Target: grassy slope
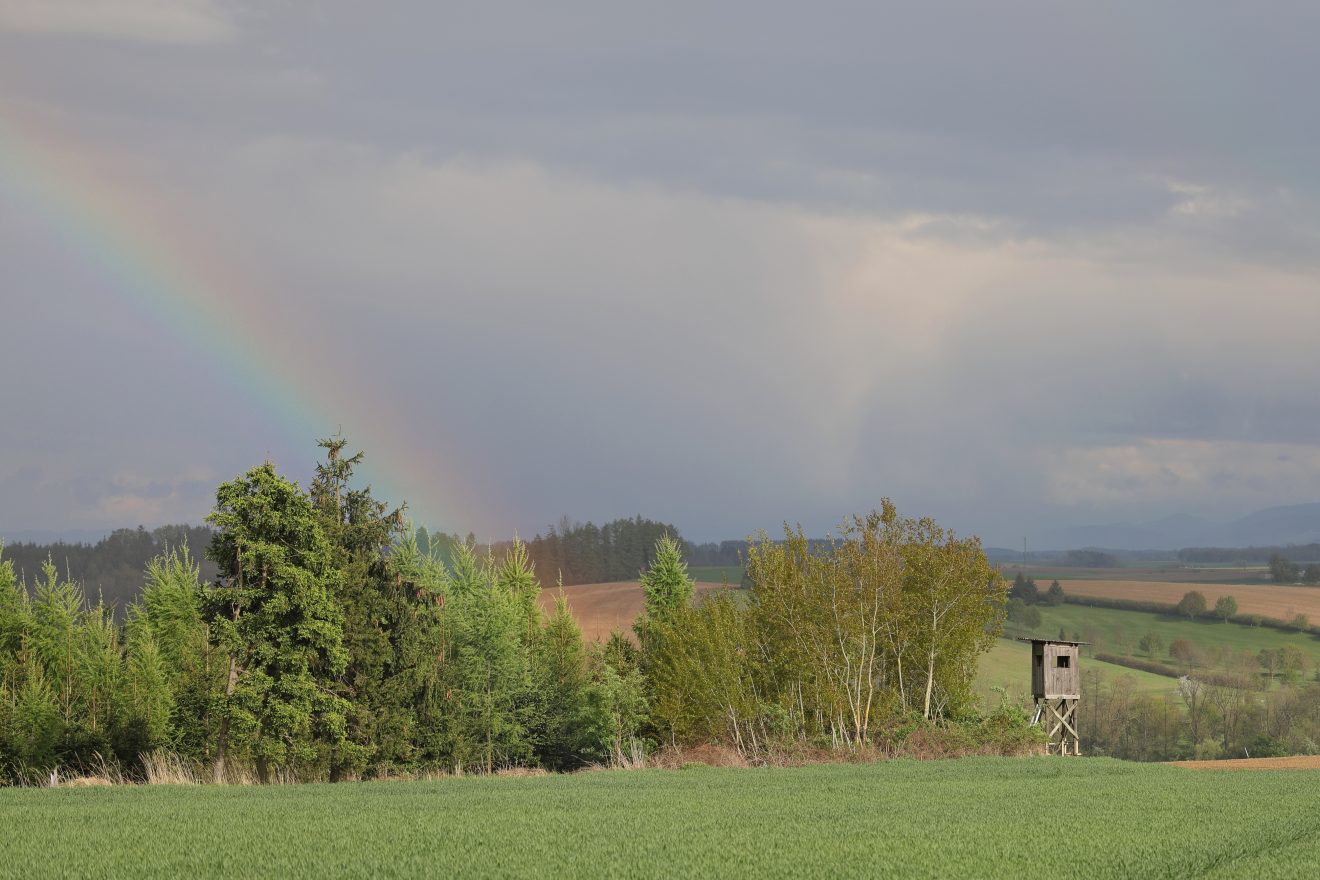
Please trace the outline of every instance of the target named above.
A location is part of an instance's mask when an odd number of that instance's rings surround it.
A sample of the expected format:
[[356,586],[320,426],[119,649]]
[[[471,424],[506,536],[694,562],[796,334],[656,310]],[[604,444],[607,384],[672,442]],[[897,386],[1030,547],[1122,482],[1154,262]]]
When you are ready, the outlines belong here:
[[[985,707],[992,707],[997,703],[998,695],[992,688],[1004,687],[1009,698],[1019,702],[1030,702],[1030,647],[1025,643],[1002,639],[979,661],[975,689]],[[1135,691],[1171,693],[1177,688],[1172,678],[1086,658],[1081,663],[1084,671],[1101,670],[1107,680],[1123,675],[1132,676]]]
[[[1041,606],[1042,624],[1034,633],[1046,637],[1057,636],[1061,626],[1071,638],[1074,632],[1080,633],[1084,640],[1097,642],[1097,649],[1105,652],[1144,657],[1137,649],[1137,642],[1148,632],[1155,632],[1164,640],[1164,650],[1157,660],[1168,663],[1167,648],[1175,638],[1184,638],[1200,648],[1223,647],[1255,653],[1264,648],[1276,649],[1288,645],[1301,649],[1310,659],[1312,670],[1320,663],[1320,638],[1263,627],[1255,627],[1200,619],[1193,621],[1178,616],[1073,605],[1055,607]],[[1126,647],[1120,644],[1119,631],[1126,637]]]
[[708,582],[720,584],[726,583],[733,587],[739,587],[743,578],[744,570],[742,566],[689,566],[689,575],[696,581]]
[[748,770],[639,771],[525,779],[473,778],[424,783],[388,783],[252,788],[121,788],[0,791],[0,876],[244,877],[249,876],[492,876],[1005,877],[1038,874],[1051,853],[1079,866],[1086,877],[1303,876],[1320,856],[1320,814],[1312,808],[1320,771],[1222,773],[1094,759],[1034,758]]

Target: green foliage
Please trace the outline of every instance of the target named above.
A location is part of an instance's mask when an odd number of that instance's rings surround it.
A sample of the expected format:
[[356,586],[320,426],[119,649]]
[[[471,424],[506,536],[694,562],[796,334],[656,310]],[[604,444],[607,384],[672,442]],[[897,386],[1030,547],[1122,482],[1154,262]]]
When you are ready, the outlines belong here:
[[[546,621],[534,650],[533,687],[538,696],[539,724],[534,736],[538,757],[548,768],[558,770],[574,769],[588,763],[608,763],[622,748],[624,740],[634,733],[639,723],[640,676],[635,672],[628,679],[597,658],[589,657],[579,629],[561,592],[556,601],[555,612]],[[629,684],[636,685],[636,694],[626,691]]]
[[694,608],[680,606],[673,613],[657,621],[653,630],[653,653],[649,668],[654,694],[653,716],[667,741],[694,742],[705,740],[726,741],[751,747],[763,720],[757,693],[757,637],[754,618],[738,606],[726,591],[710,595]]
[[1033,578],[1024,576],[1023,572],[1017,572],[1013,584],[1009,592],[1009,598],[1019,600],[1028,605],[1036,604],[1041,598],[1039,590]]
[[[526,637],[526,616],[521,598],[498,583],[494,566],[489,563],[462,574],[467,583],[446,606],[448,640],[442,681],[448,710],[448,756],[457,765],[476,767],[490,772],[499,767],[521,765],[531,762],[533,755],[528,729],[532,699],[530,658]],[[460,573],[469,568],[466,563],[455,561]],[[475,557],[470,548],[462,555]]]
[[1163,640],[1159,634],[1155,632],[1148,632],[1138,641],[1138,649],[1153,659],[1162,654],[1164,646]]
[[333,599],[340,580],[333,552],[308,498],[268,462],[219,487],[214,511],[207,519],[217,530],[208,553],[220,570],[219,582],[205,592],[204,611],[212,643],[227,654],[230,672],[224,698],[219,701],[220,728],[216,762],[221,774],[230,743],[254,760],[263,779],[272,769],[319,763],[323,757],[321,745],[342,746],[350,704],[330,688],[335,676],[344,671],[350,657],[344,646],[343,612]]
[[1007,586],[989,566],[977,540],[960,540],[928,519],[902,519],[887,500],[883,510],[846,522],[837,541],[815,548],[800,529],[785,529],[785,540],[776,542],[763,535],[748,551],[751,602],[745,609],[728,594],[716,594],[654,627],[649,669],[655,692],[653,716],[665,738],[685,742],[719,738],[741,749],[757,749],[787,736],[855,747],[869,742],[889,718],[913,711],[928,719],[956,717],[971,706],[975,657],[990,647],[1002,626]]
[[428,534],[424,552],[417,533],[405,521],[403,508],[392,508],[374,497],[371,488],[354,485],[354,472],[364,459],[363,453],[345,454],[346,440],[337,436],[319,441],[326,458],[319,464],[309,494],[319,524],[329,542],[334,566],[339,573],[334,599],[343,616],[344,645],[348,659],[331,687],[347,706],[345,738],[329,751],[329,771],[331,780],[381,775],[414,766],[425,755],[419,731],[428,691],[436,686],[435,658],[442,648],[442,604],[451,585],[447,570]]
[[524,641],[529,644],[535,641],[536,632],[541,616],[539,601],[541,586],[535,574],[534,565],[530,562],[525,544],[515,538],[513,544],[507,551],[504,558],[493,571],[493,578],[497,587],[511,596],[516,603],[525,626]]
[[[124,608],[135,599],[142,587],[142,572],[150,560],[174,550],[186,549],[194,559],[201,559],[211,538],[211,531],[207,526],[168,525],[149,530],[142,527],[117,529],[94,543],[71,543],[59,542],[51,544],[17,543],[7,546],[4,554],[17,572],[27,572],[30,577],[39,573],[45,561],[51,560],[68,580],[78,583],[87,595],[99,596],[108,606]],[[214,571],[208,561],[201,564],[203,577],[210,579]]]
[[[146,582],[137,602],[130,606],[125,627],[134,704],[149,715],[142,722],[152,749],[165,747],[197,764],[209,760],[219,721],[212,710],[223,695],[226,671],[220,653],[212,646],[203,612],[204,590],[198,569],[186,545],[149,561],[146,571]],[[167,717],[163,724],[160,717],[163,710]]]
[[1233,596],[1225,595],[1219,598],[1214,607],[1214,615],[1225,622],[1237,615],[1238,607],[1236,600]]
[[[897,720],[919,716],[927,737],[970,737],[971,682],[977,655],[992,643],[1004,617],[1005,585],[989,568],[977,541],[960,540],[928,520],[900,519],[892,506],[846,523],[838,541],[809,541],[799,528],[777,543],[762,535],[749,554],[750,600],[728,591],[698,604],[676,532],[639,519],[563,532],[604,553],[601,571],[642,557],[646,614],[637,629],[639,645],[617,631],[605,645],[586,645],[562,595],[552,615],[543,614],[535,551],[518,539],[479,555],[473,542],[407,525],[403,508],[392,508],[353,480],[363,457],[337,436],[319,442],[326,455],[306,493],[266,463],[218,487],[207,556],[217,575],[207,584],[186,539],[147,560],[142,591],[120,621],[48,560],[30,588],[19,582],[9,561],[0,556],[0,774],[10,783],[107,760],[132,777],[154,772],[148,753],[162,753],[192,773],[209,768],[211,778],[353,779],[420,771],[542,766],[558,770],[599,763],[634,765],[660,743],[723,741],[752,754],[786,743],[873,747]],[[1041,614],[1017,600],[1014,617]],[[154,546],[151,534],[140,530],[138,544]]]
[[1053,606],[1063,605],[1065,598],[1065,593],[1059,581],[1055,579],[1045,594],[1044,599],[1045,604]]
[[694,583],[688,574],[686,564],[683,560],[680,546],[674,538],[667,534],[662,536],[655,542],[655,558],[650,567],[642,573],[640,581],[646,597],[645,604],[647,617],[658,621],[669,618],[681,608],[690,604],[694,595]]
[[1207,603],[1203,594],[1194,590],[1186,592],[1176,607],[1178,613],[1192,619],[1204,614],[1207,609]]

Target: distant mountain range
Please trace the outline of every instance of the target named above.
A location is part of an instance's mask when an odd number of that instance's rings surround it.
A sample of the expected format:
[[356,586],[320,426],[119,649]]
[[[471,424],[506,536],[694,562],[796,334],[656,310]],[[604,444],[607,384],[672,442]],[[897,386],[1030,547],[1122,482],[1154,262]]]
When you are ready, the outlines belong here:
[[1304,544],[1320,541],[1320,502],[1268,508],[1226,523],[1219,523],[1196,516],[1180,514],[1142,523],[1119,523],[1050,529],[1027,538],[1031,550],[1063,550],[1088,547],[1117,550],[1175,550],[1188,547],[1238,547]]

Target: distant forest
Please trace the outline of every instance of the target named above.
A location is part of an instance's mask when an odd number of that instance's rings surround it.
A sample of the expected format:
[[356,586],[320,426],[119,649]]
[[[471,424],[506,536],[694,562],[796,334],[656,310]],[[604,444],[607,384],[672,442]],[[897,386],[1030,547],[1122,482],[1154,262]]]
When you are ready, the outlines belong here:
[[1178,559],[1185,563],[1216,563],[1220,564],[1267,563],[1276,555],[1294,562],[1305,561],[1320,561],[1320,542],[1301,545],[1251,547],[1243,548],[1185,548],[1178,552]]
[[140,526],[136,529],[118,529],[94,544],[57,542],[52,544],[20,543],[4,545],[2,558],[11,562],[20,580],[30,582],[40,573],[42,565],[49,559],[63,578],[78,582],[89,599],[100,596],[105,603],[121,611],[140,594],[148,561],[169,551],[186,547],[194,561],[201,566],[201,578],[205,581],[214,580],[217,569],[204,555],[212,533],[206,526],[167,525],[149,531]]
[[[543,583],[552,586],[560,577],[564,586],[594,583],[634,580],[652,564],[655,544],[663,536],[668,535],[680,543],[686,563],[695,566],[736,566],[744,562],[748,545],[746,540],[696,544],[685,541],[675,525],[638,517],[617,519],[600,526],[572,521],[566,517],[525,542],[529,558]],[[430,531],[418,529],[419,550],[435,552],[448,563],[451,559],[454,549],[465,540],[456,535]],[[494,543],[487,549],[497,557],[511,549],[512,541]],[[474,542],[470,534],[466,543]]]
[[[680,541],[687,564],[699,566],[741,565],[746,557],[747,541],[693,544],[684,541],[674,525],[639,517],[620,519],[601,525],[564,520],[526,542],[528,555],[543,583],[551,586],[561,574],[563,585],[632,580],[653,563],[654,545],[663,534]],[[80,583],[88,597],[100,595],[107,604],[122,611],[141,591],[147,561],[172,549],[187,547],[194,561],[200,563],[202,581],[214,581],[216,567],[204,555],[213,531],[207,526],[169,525],[154,529],[119,529],[96,543],[5,544],[2,557],[12,563],[21,580],[31,582],[48,558],[63,577]],[[455,548],[465,540],[456,535],[420,528],[416,534],[423,553],[434,551],[447,562],[451,562]],[[501,557],[512,545],[512,540],[478,548]]]
[[[680,543],[686,564],[699,567],[740,566],[747,561],[748,540],[697,543],[686,541],[674,525],[638,516],[597,524],[576,522],[567,517],[525,542],[528,556],[543,584],[553,586],[561,576],[563,586],[634,580],[652,564],[656,541],[666,534]],[[186,548],[201,567],[202,582],[214,581],[216,567],[205,555],[213,531],[208,526],[168,525],[153,530],[120,528],[96,543],[5,544],[0,558],[11,561],[21,581],[31,582],[49,558],[63,577],[79,583],[89,597],[99,596],[120,614],[140,593],[147,561],[172,549]],[[467,543],[477,547],[479,553],[501,557],[513,547],[513,540],[478,546],[472,533],[465,537],[423,527],[416,530],[419,549],[424,553],[433,552],[449,565],[459,544]],[[812,551],[823,550],[831,543],[824,539],[808,539]]]

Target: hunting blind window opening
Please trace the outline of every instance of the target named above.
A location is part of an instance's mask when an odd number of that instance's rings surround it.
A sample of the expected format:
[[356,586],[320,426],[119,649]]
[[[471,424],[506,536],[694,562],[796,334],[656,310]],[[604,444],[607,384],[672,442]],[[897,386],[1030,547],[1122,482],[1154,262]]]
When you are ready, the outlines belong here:
[[1070,668],[1070,657],[1066,655],[1061,655],[1056,658],[1056,668]]

